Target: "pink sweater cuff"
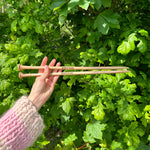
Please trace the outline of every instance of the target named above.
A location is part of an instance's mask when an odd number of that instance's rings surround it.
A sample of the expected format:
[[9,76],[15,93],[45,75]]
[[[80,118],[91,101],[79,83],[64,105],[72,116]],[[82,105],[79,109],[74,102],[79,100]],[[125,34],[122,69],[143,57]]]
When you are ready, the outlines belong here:
[[23,150],[32,145],[40,134],[41,134],[44,128],[44,124],[43,121],[36,108],[32,103],[26,96],[22,96],[15,104],[12,108],[3,115],[0,120],[0,150]]

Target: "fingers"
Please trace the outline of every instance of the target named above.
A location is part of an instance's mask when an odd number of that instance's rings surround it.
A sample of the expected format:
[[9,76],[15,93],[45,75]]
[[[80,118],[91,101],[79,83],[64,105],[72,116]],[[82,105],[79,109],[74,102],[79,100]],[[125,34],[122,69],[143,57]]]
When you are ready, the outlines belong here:
[[[56,61],[56,59],[54,59],[50,62],[49,66],[53,67],[55,65]],[[52,76],[49,76],[49,80],[51,77]],[[51,73],[51,69],[49,69],[50,71]]]
[[[49,66],[51,66],[51,67],[55,65],[56,61],[56,59],[54,59],[50,62]],[[50,71],[51,71],[51,70],[50,69]]]
[[[53,87],[54,89],[55,84],[57,81],[59,77],[60,76],[54,76],[54,77],[51,83],[51,87]],[[57,71],[60,72],[62,72],[62,70]]]
[[[45,65],[45,69],[44,70],[42,69],[39,70],[40,73],[43,73],[40,78],[42,80],[48,79],[46,81],[47,84],[51,86],[55,85],[56,81],[58,80],[59,76],[50,76],[51,69],[49,69],[49,66],[52,66],[51,67],[55,65],[56,61],[54,58],[50,63],[48,67],[47,65]],[[47,57],[44,57],[43,62],[42,60],[41,66],[42,66],[47,63]],[[59,70],[53,70],[53,73],[60,72],[61,72],[61,70],[57,71]],[[59,61],[56,65],[56,67],[59,67],[60,66],[60,62]]]
[[[53,84],[55,84],[59,77],[60,76],[55,76],[54,75]],[[57,70],[59,71],[55,70],[52,72],[62,72],[62,70]],[[56,65],[58,67],[61,65],[59,61]]]
[[[50,76],[48,81],[47,82],[50,86],[54,86],[59,77],[60,76]],[[56,67],[59,67],[61,65],[59,61],[56,65]],[[61,70],[57,71],[59,70],[54,70],[53,73],[59,72],[63,71]]]
[[49,77],[50,73],[50,70],[48,66],[46,64],[45,67],[43,75],[42,73],[41,80],[44,80]]
[[[45,66],[47,62],[47,58],[48,60],[47,56],[45,56],[42,61],[41,66]],[[43,73],[45,71],[43,69],[39,69],[39,73]]]

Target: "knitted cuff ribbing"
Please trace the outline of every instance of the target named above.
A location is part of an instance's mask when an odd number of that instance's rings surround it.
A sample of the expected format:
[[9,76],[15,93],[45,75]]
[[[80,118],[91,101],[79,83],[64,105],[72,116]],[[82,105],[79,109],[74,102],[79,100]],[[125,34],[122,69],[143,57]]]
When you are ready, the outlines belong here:
[[26,96],[22,96],[15,104],[0,120],[0,150],[3,142],[3,147],[7,147],[7,149],[12,150],[23,150],[32,145],[40,134],[41,134],[44,128],[44,126],[43,121],[36,108],[32,103]]

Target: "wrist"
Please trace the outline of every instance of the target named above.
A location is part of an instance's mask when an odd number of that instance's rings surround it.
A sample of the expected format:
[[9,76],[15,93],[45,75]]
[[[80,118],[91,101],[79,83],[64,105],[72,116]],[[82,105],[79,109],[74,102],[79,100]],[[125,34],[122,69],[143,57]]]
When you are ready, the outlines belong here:
[[34,96],[30,95],[29,94],[28,98],[37,109],[38,111],[40,109],[42,105],[39,100],[40,99]]

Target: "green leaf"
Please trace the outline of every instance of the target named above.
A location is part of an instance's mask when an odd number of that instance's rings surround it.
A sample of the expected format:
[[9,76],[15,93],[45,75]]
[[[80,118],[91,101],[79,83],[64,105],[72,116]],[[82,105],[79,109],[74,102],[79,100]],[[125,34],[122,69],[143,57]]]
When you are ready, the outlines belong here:
[[64,5],[59,11],[59,15],[62,16],[60,15],[64,16],[67,16],[68,12],[68,8],[67,5]]
[[70,10],[79,4],[80,0],[70,0],[68,4],[68,10]]
[[118,53],[124,54],[128,54],[130,51],[131,50],[130,45],[128,42],[124,41],[123,41],[121,45],[117,48]]
[[122,101],[120,105],[119,103],[118,109],[118,113],[123,120],[136,120],[135,114],[132,108],[132,106],[125,101],[123,103]]
[[74,134],[76,133],[72,134],[70,134],[66,139],[65,137],[64,144],[67,145],[72,145],[73,143],[77,138],[78,137]]
[[[133,102],[130,104],[135,116],[138,118],[141,118],[143,116],[141,111],[140,110],[140,109],[137,103]],[[138,100],[139,98],[139,96],[135,96],[135,100]],[[134,95],[133,98],[134,100]]]
[[3,68],[1,69],[1,73],[4,75],[10,75],[12,73],[12,69],[9,67],[5,68]]
[[62,146],[61,148],[60,144],[57,144],[54,150],[62,150]]
[[83,140],[86,142],[95,143],[96,141],[93,137],[92,135],[87,132],[84,132]]
[[102,138],[102,134],[103,136],[102,131],[105,129],[106,125],[104,124],[102,124],[98,122],[93,122],[95,123],[88,123],[86,127],[86,131],[84,131],[84,134],[83,139],[85,142],[89,142],[94,143],[95,141],[95,139],[97,139],[101,140]]
[[102,34],[107,34],[109,30],[110,26],[111,28],[115,28],[119,29],[120,27],[118,19],[119,15],[117,13],[113,13],[113,11],[111,10],[106,10],[99,14],[95,21],[94,24],[94,28],[97,28],[99,32],[104,33]]
[[67,6],[63,6],[59,12],[59,24],[62,25],[65,23],[68,12]]
[[150,119],[150,105],[146,105],[144,109],[145,113],[145,119]]
[[148,137],[148,141],[150,141],[150,134]]
[[120,27],[118,19],[119,18],[119,14],[118,13],[114,13],[113,11],[108,9],[108,10],[103,11],[101,14],[103,17],[108,23],[110,27],[119,29]]
[[63,102],[61,106],[65,113],[69,114],[70,111],[72,106],[73,106],[73,102],[76,101],[74,97],[69,97],[71,98],[68,98],[64,101],[66,102]]
[[43,32],[43,27],[39,21],[37,20],[35,20],[35,31],[38,33],[42,34]]
[[132,51],[133,50],[135,49],[135,43],[133,42],[137,41],[137,38],[135,33],[133,33],[129,35],[128,40],[129,43]]
[[139,127],[138,128],[138,123],[136,122],[132,122],[128,128],[126,134],[125,133],[126,136],[124,140],[126,141],[128,146],[134,145],[132,146],[138,147],[138,146],[140,142],[140,138],[138,137],[142,137],[144,135],[144,131]]
[[96,95],[94,94],[92,94],[87,100],[87,101],[86,103],[88,108],[90,106],[94,103]]
[[143,36],[147,37],[148,39],[148,35],[149,36],[147,31],[143,29],[139,30],[138,33],[139,33]]
[[94,23],[94,28],[97,28],[99,32],[101,32],[103,34],[107,34],[109,30],[109,25],[107,21],[101,16],[101,13],[96,19]]
[[119,142],[113,141],[111,145],[111,149],[114,150],[122,150],[122,144]]
[[54,150],[73,150],[74,149],[72,144],[65,146],[66,145],[60,146],[60,144],[57,144],[57,145]]
[[98,120],[103,120],[105,115],[105,112],[104,112],[102,103],[99,103],[97,106],[93,107],[93,109],[92,114],[93,114],[95,119]]
[[102,1],[100,0],[95,0],[95,4],[94,5],[97,10],[99,10],[102,4]]
[[146,105],[144,109],[144,111],[150,111],[150,105]]
[[102,5],[105,7],[111,7],[111,4],[112,0],[101,0]]
[[5,91],[3,90],[9,89],[10,85],[11,87],[11,82],[8,80],[0,80],[0,91]]
[[59,24],[62,25],[65,23],[66,17],[67,16],[60,15],[59,18]]
[[92,115],[91,116],[91,111],[92,110],[88,109],[84,112],[83,117],[87,123],[88,120],[89,121]]
[[146,52],[147,50],[147,41],[143,38],[138,38],[139,42],[140,41],[137,46],[138,50],[142,53]]
[[29,20],[29,15],[28,14],[24,16],[21,21],[21,24],[27,23]]
[[28,63],[29,55],[23,55],[20,59],[20,63],[23,64],[25,64],[27,61]]
[[22,24],[20,27],[23,32],[26,32],[28,29],[28,24],[24,23],[26,24]]
[[53,10],[55,7],[55,10],[61,7],[66,1],[67,0],[54,0],[50,6],[51,9]]
[[138,40],[135,34],[136,33],[133,33],[129,35],[128,40],[129,41],[123,41],[121,45],[117,48],[118,53],[120,53],[124,55],[128,54],[131,50],[135,50],[135,41],[137,41]]
[[109,55],[107,53],[107,49],[103,47],[99,49],[98,58],[98,62],[102,64],[105,63],[103,62],[109,59]]
[[79,6],[85,10],[87,10],[89,6],[90,2],[89,0],[80,0],[80,2]]
[[17,20],[14,20],[11,24],[11,31],[14,32],[15,31],[16,33],[17,29]]
[[71,9],[78,5],[80,7],[86,10],[88,9],[90,2],[89,0],[70,0],[70,2],[68,4],[68,10],[72,10]]
[[[99,32],[88,32],[86,31],[87,36],[86,41],[87,41],[91,44],[96,43],[94,42],[98,41],[98,39],[103,35]],[[81,33],[84,34],[84,30],[83,33]],[[81,34],[80,34],[80,35],[81,35]]]
[[42,142],[38,141],[36,142],[38,143],[43,146],[42,147],[42,149],[44,145],[45,146],[49,144],[51,142],[49,141],[40,141]]

